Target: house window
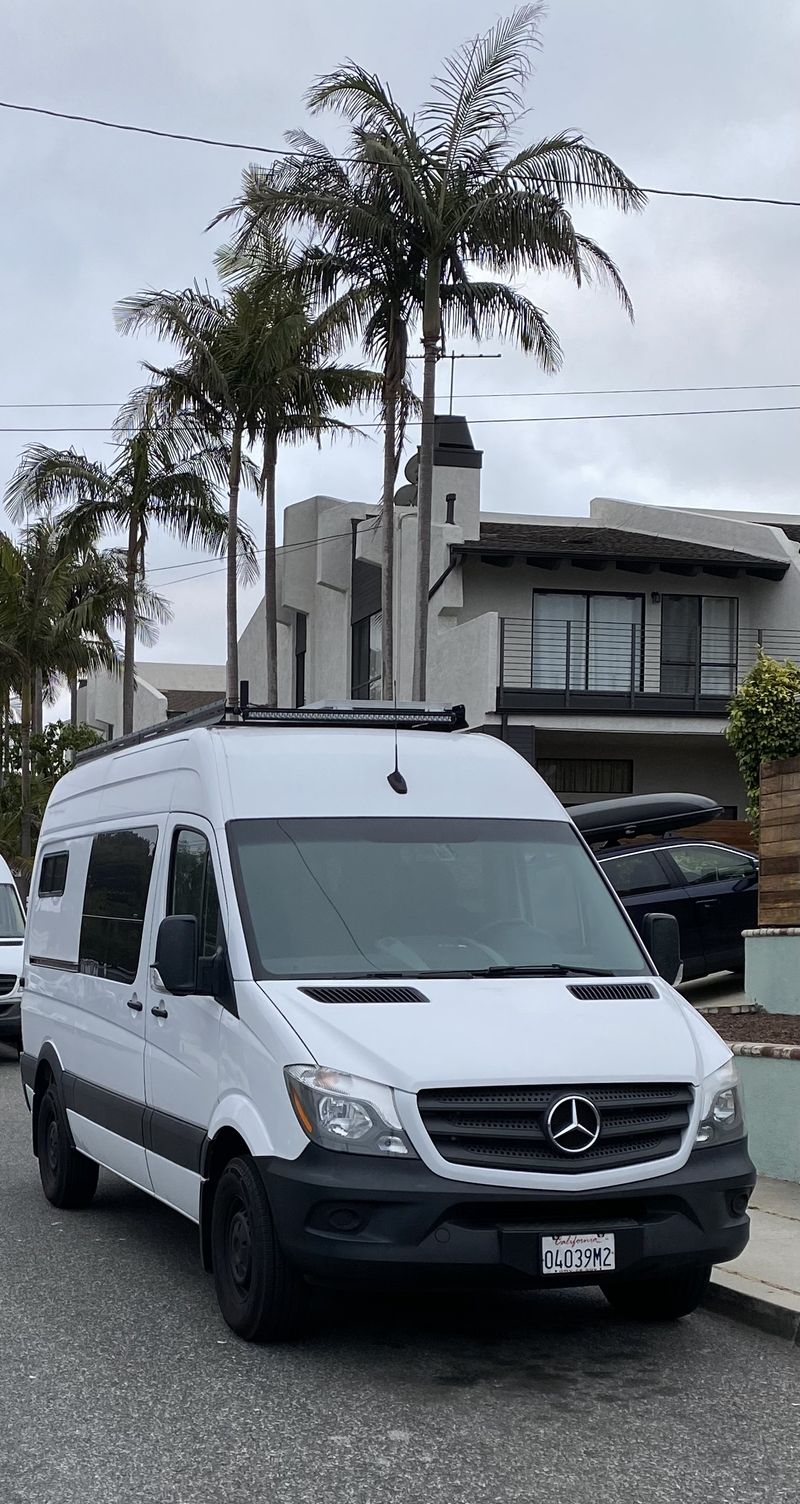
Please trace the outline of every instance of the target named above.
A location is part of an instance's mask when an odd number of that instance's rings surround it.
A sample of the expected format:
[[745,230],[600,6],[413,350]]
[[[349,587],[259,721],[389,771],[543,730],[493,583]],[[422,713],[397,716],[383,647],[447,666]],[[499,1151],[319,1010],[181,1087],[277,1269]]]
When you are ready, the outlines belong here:
[[294,703],[296,708],[302,707],[305,703],[305,685],[307,634],[307,613],[297,612],[295,618],[295,642]]
[[536,767],[540,775],[554,792],[568,804],[603,797],[623,796],[633,793],[633,761],[626,759],[541,758],[537,759]]
[[352,655],[351,692],[353,699],[380,699],[382,691],[382,613],[377,612],[353,624],[352,631]]
[[554,591],[535,591],[533,597],[532,656],[532,688],[539,689],[627,692],[641,686],[644,598],[640,595],[616,594],[563,593]]
[[695,595],[664,595],[662,599],[661,636],[661,692],[679,695],[706,695],[723,696],[732,694],[736,686],[738,619],[738,600],[734,597],[710,597]]
[[137,976],[149,887],[158,832],[156,826],[103,832],[94,837],[88,866],[79,945],[79,970],[86,974],[122,983],[133,983]]

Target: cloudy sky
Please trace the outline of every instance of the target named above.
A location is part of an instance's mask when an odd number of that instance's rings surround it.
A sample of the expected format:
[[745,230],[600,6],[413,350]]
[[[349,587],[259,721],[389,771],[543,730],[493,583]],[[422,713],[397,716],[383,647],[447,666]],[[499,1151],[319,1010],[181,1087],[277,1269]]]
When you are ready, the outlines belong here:
[[[118,403],[139,379],[138,362],[157,347],[116,335],[110,311],[115,300],[140,288],[181,286],[210,274],[216,238],[203,228],[234,195],[249,154],[124,134],[0,110],[2,359],[0,427],[106,425],[113,407],[43,409],[6,406],[24,403]],[[308,123],[302,99],[310,79],[350,56],[386,77],[408,111],[426,97],[428,79],[449,49],[502,14],[492,0],[407,0],[395,7],[364,0],[227,0],[71,0],[0,0],[2,98],[166,129],[278,146],[284,130]],[[630,326],[609,294],[542,278],[528,287],[560,333],[566,359],[560,376],[545,379],[530,360],[506,350],[499,361],[459,363],[457,408],[472,418],[761,406],[800,402],[797,390],[574,397],[558,395],[578,389],[800,383],[800,210],[654,197],[641,217],[594,210],[575,217],[617,260],[635,303],[636,323]],[[581,129],[644,186],[800,198],[799,0],[670,0],[550,0],[524,128],[532,139],[566,126]],[[658,504],[797,510],[798,412],[741,416],[653,418],[627,422],[482,424],[473,431],[485,451],[483,505],[495,511],[582,513],[598,493]],[[223,573],[182,554],[175,540],[155,538],[150,553],[152,582],[172,597],[177,618],[151,657],[222,662],[224,655]],[[318,491],[373,503],[380,490],[380,444],[366,440],[318,454],[312,447],[284,453],[279,470],[281,506]],[[76,431],[28,436],[108,456],[107,434]],[[0,475],[5,485],[26,436],[0,432]],[[338,130],[331,120],[312,127],[335,144]],[[259,505],[251,499],[244,513],[260,532]],[[256,603],[251,591],[242,603],[243,621]]]

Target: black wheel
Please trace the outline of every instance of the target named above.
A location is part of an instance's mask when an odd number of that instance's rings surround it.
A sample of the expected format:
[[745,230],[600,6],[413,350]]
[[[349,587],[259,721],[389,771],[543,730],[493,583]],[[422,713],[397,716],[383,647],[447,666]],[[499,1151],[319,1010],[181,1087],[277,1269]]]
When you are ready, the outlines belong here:
[[93,1197],[97,1186],[99,1166],[81,1154],[74,1148],[63,1108],[55,1086],[52,1082],[44,1094],[39,1108],[37,1131],[37,1144],[41,1183],[46,1198],[56,1207],[77,1209],[88,1207]]
[[711,1273],[711,1266],[695,1266],[670,1276],[646,1280],[610,1280],[601,1287],[609,1303],[620,1315],[639,1321],[657,1322],[677,1320],[692,1313],[701,1302],[709,1284]]
[[254,1165],[248,1158],[238,1157],[226,1164],[215,1190],[212,1211],[212,1261],[217,1297],[222,1314],[233,1331],[246,1340],[264,1342],[284,1340],[299,1331],[305,1306],[303,1280],[286,1259],[278,1243],[265,1189]]

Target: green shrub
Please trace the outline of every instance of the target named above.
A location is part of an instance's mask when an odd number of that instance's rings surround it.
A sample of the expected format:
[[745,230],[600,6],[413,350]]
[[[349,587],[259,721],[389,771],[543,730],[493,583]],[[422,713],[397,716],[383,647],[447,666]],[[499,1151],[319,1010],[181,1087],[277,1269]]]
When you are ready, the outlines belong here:
[[748,812],[754,831],[758,830],[760,769],[762,762],[800,755],[800,667],[792,661],[781,663],[760,652],[757,661],[731,702],[726,737],[734,752],[748,795]]

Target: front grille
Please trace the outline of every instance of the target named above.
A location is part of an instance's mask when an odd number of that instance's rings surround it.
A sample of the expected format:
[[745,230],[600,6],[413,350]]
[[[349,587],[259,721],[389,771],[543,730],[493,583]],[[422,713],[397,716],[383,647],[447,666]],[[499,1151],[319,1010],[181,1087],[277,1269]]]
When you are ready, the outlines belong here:
[[13,992],[17,984],[17,978],[16,974],[4,974],[0,976],[0,997]]
[[[452,1164],[520,1172],[583,1173],[662,1159],[678,1152],[690,1120],[694,1092],[688,1084],[659,1083],[640,1085],[606,1085],[487,1087],[424,1090],[417,1097],[421,1119],[439,1155]],[[566,1154],[552,1142],[545,1127],[549,1111],[560,1098],[572,1095],[589,1098],[600,1115],[600,1133],[596,1143],[584,1153]]]
[[401,986],[319,986],[312,987],[300,987],[300,992],[318,1002],[330,1004],[385,1003],[399,1003],[428,1002],[427,997],[416,988]]

